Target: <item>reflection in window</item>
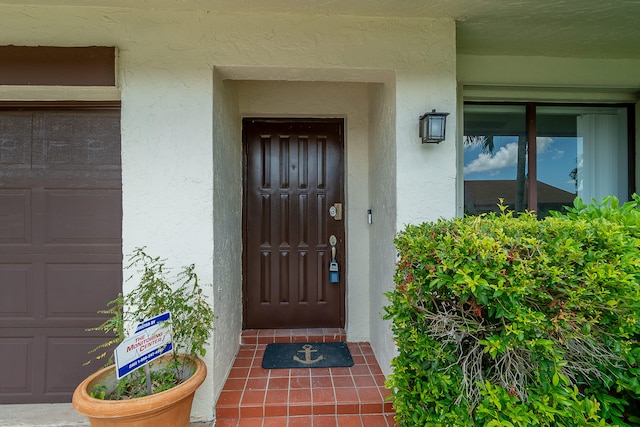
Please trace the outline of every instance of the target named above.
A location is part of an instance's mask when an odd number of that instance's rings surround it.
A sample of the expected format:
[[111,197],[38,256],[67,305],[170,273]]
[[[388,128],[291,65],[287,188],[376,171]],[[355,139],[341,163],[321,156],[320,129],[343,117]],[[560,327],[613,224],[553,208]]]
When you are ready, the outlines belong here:
[[498,211],[498,202],[500,198],[511,209],[519,211],[527,209],[526,198],[526,125],[524,106],[504,106],[466,105],[464,113],[464,147],[465,213],[476,214],[491,211]]
[[[530,209],[528,200],[538,203],[530,208],[537,210],[539,218],[546,216],[550,210],[562,210],[564,206],[571,205],[576,195],[588,201],[592,198],[599,200],[608,194],[627,201],[629,190],[628,166],[627,107],[555,106],[535,106],[535,120],[529,125],[536,128],[535,163],[527,165],[528,144],[525,105],[485,105],[471,104],[464,107],[464,180],[465,214],[476,214],[498,210],[499,199],[512,210],[519,211]],[[530,182],[529,175],[538,177],[535,182]],[[533,199],[529,193],[530,188],[535,192]],[[536,168],[529,174],[530,167]]]

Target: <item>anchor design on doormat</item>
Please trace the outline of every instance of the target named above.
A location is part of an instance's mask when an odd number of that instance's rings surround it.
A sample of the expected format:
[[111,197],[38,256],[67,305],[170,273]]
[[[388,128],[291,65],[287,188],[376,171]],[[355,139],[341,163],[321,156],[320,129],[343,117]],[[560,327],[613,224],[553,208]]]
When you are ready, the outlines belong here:
[[313,349],[313,345],[307,344],[303,346],[303,350],[297,351],[305,354],[305,359],[303,360],[296,355],[293,356],[293,360],[306,365],[310,365],[318,362],[324,359],[323,355],[319,355],[316,359],[311,359],[311,352],[317,352],[318,350]]

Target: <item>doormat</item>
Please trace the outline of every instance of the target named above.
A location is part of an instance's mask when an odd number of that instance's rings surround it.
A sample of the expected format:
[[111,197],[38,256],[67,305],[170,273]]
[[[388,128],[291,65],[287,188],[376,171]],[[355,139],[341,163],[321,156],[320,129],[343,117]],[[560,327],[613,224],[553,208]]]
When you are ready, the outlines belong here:
[[262,368],[268,369],[289,368],[311,368],[334,367],[352,367],[354,363],[347,345],[345,342],[302,342],[300,343],[273,343],[267,345],[262,361]]

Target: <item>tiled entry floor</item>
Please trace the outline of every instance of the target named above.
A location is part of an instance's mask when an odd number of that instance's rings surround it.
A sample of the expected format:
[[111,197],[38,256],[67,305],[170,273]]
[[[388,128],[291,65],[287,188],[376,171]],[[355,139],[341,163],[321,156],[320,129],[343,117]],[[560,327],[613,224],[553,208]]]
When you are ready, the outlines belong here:
[[303,329],[298,330],[249,330],[243,332],[242,343],[235,362],[216,405],[216,427],[260,426],[297,427],[331,427],[335,426],[358,427],[389,427],[394,425],[392,404],[385,398],[391,394],[384,386],[384,378],[369,343],[347,343],[355,363],[350,368],[261,369],[262,356],[267,344],[273,342],[325,342],[346,340],[342,329]]

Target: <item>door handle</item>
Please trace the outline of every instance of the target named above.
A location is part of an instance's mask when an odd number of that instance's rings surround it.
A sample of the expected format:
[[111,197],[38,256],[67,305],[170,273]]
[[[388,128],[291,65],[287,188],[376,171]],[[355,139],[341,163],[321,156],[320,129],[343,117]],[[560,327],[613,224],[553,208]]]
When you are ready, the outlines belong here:
[[334,260],[336,259],[336,249],[337,239],[335,235],[331,235],[329,238],[329,243],[331,247],[331,259]]
[[329,243],[331,247],[331,258],[329,264],[329,283],[339,283],[339,268],[338,263],[336,257],[336,249],[337,239],[335,235],[331,235],[329,239]]

